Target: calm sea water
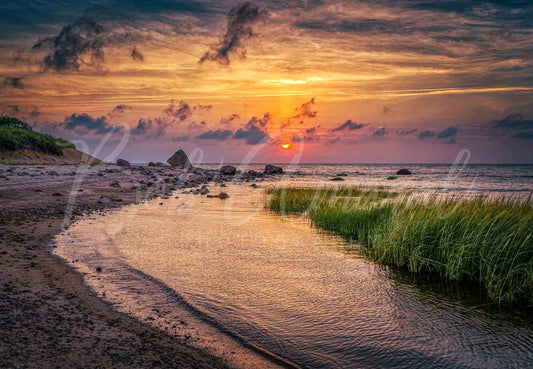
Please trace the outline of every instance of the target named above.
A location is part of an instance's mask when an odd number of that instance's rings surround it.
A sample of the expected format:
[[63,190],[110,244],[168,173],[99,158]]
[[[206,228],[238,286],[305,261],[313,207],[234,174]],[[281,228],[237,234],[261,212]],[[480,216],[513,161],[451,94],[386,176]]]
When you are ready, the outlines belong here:
[[[327,185],[329,179],[333,178],[340,174],[347,174],[342,177],[344,181],[337,184],[403,189],[455,194],[459,194],[463,196],[477,195],[481,193],[492,194],[503,193],[510,195],[522,196],[527,195],[533,191],[533,165],[456,165],[420,164],[405,165],[375,164],[301,164],[297,165],[281,165],[289,173],[281,180],[292,184],[311,185]],[[264,170],[264,165],[249,165],[240,167],[243,171],[252,170],[260,171]],[[406,176],[399,176],[395,173],[402,168],[408,169],[414,174]],[[218,168],[218,165],[205,165],[206,168]]]
[[[304,219],[270,214],[263,209],[266,196],[261,188],[252,188],[247,184],[239,183],[211,191],[227,191],[231,197],[225,201],[187,194],[161,201],[146,203],[109,216],[82,221],[73,227],[59,244],[58,253],[69,260],[80,260],[89,270],[118,260],[132,268],[116,270],[110,267],[108,282],[95,278],[89,282],[115,292],[116,302],[126,310],[173,309],[173,305],[156,305],[154,292],[145,293],[142,285],[133,286],[122,283],[133,270],[141,271],[168,287],[208,319],[224,330],[306,367],[315,368],[520,368],[533,367],[533,325],[527,316],[488,305],[475,290],[410,276],[366,261],[340,238],[319,232]],[[281,180],[291,185],[337,185],[328,179],[342,171],[348,175],[344,184],[372,185],[457,193],[476,193],[480,191],[507,195],[524,194],[533,189],[533,166],[478,166],[466,168],[459,177],[450,182],[443,178],[449,174],[449,166],[409,166],[412,176],[387,181],[400,167],[383,165],[363,166],[302,165],[296,168],[293,176]],[[279,186],[279,182],[261,182],[260,187]],[[143,299],[130,299],[132,290]]]

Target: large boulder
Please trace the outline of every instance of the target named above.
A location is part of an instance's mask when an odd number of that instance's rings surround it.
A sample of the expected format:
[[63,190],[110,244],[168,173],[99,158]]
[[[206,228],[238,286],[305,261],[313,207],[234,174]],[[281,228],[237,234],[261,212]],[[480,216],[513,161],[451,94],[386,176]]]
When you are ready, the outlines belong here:
[[179,149],[175,154],[170,157],[167,161],[172,167],[182,166],[183,167],[190,168],[191,164],[186,154],[183,150]]
[[279,174],[283,173],[283,169],[281,167],[269,164],[267,165],[266,165],[264,173],[267,174]]
[[409,175],[413,174],[407,169],[403,168],[403,169],[398,170],[396,174],[399,175]]
[[220,169],[220,173],[224,175],[235,175],[236,173],[236,168],[233,166],[228,165],[226,166],[222,166]]
[[116,163],[117,166],[128,167],[132,166],[131,165],[129,161],[122,159],[118,159]]

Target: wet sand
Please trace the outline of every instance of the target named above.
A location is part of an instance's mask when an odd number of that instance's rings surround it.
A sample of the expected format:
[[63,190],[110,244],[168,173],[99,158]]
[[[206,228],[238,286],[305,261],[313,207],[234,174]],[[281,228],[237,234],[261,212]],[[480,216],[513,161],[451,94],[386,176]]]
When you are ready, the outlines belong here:
[[[80,192],[75,185],[74,202],[70,196],[79,166],[0,166],[0,308],[0,367],[49,368],[53,367],[76,368],[176,367],[183,368],[225,368],[230,366],[223,356],[216,353],[216,347],[208,352],[191,346],[186,337],[172,336],[113,309],[85,285],[82,276],[61,259],[51,253],[53,237],[83,214],[100,213],[148,198],[165,195],[172,187],[163,177],[168,178],[169,173],[179,174],[176,169],[151,168],[146,174],[111,166],[91,169],[91,174],[84,176],[80,184]],[[139,178],[150,178],[154,182],[137,185]],[[188,186],[205,180],[197,176]]]

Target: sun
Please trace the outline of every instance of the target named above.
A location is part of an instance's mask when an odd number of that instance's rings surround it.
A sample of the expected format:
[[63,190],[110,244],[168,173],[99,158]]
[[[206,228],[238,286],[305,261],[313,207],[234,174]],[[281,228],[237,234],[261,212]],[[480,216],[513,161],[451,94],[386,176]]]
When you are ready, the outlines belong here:
[[281,144],[281,148],[285,150],[287,150],[291,148],[292,146],[292,144],[288,143],[284,143],[286,144]]

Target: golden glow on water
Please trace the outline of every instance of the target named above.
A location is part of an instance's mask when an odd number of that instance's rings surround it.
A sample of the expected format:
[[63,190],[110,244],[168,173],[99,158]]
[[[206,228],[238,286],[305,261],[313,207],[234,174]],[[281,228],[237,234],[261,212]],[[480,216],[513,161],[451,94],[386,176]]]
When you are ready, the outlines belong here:
[[[188,302],[227,329],[269,350],[307,366],[332,368],[389,366],[460,367],[482,362],[486,368],[510,365],[523,366],[530,358],[524,352],[531,352],[533,332],[528,328],[514,326],[508,319],[494,319],[446,298],[393,279],[387,271],[350,253],[343,241],[336,237],[323,234],[309,226],[305,219],[267,214],[263,207],[265,196],[262,190],[238,185],[225,188],[210,188],[213,193],[223,190],[231,195],[226,201],[189,194],[181,194],[166,200],[157,200],[99,219],[79,223],[69,230],[79,247],[60,247],[60,252],[72,252],[66,259],[83,261],[84,240],[88,245],[86,253],[105,268],[106,259],[119,259],[170,287]],[[148,314],[159,305],[150,302],[152,291],[144,291],[142,286],[136,286],[135,291],[138,297],[124,304],[126,310],[147,307]],[[128,274],[117,270],[117,281],[129,280]],[[127,298],[115,293],[116,300]],[[99,277],[94,283],[102,285]]]

